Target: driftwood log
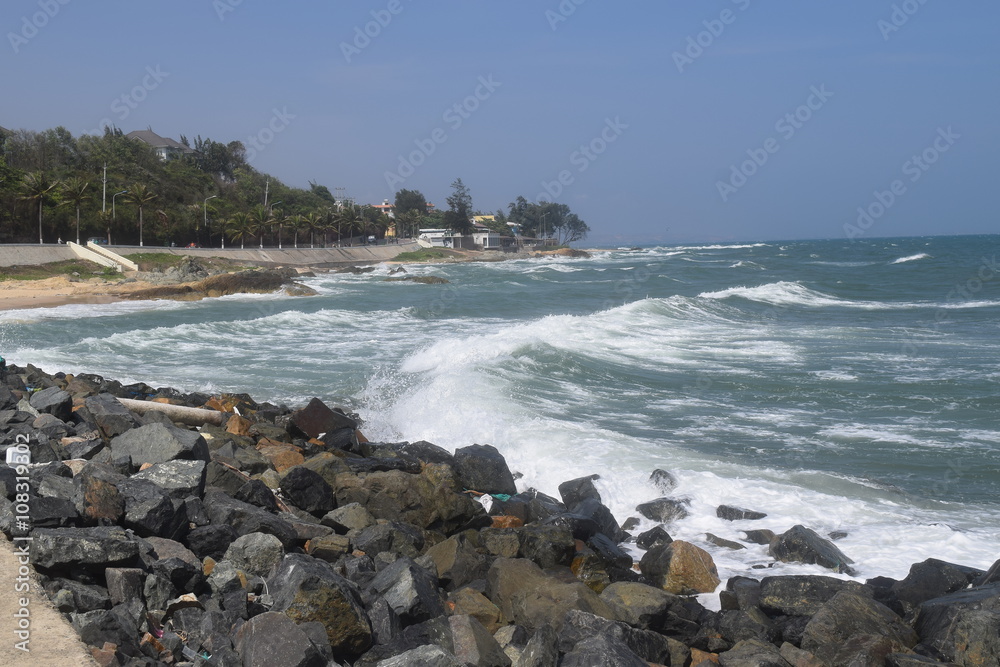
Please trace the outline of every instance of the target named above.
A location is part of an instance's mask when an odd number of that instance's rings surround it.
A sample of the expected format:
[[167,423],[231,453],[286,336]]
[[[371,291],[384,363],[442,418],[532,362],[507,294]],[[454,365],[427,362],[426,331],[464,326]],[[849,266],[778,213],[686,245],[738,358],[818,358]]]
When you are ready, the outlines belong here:
[[166,415],[171,421],[178,422],[191,426],[200,426],[206,424],[223,426],[230,415],[215,410],[180,406],[150,401],[119,398],[118,400],[127,408],[139,414],[144,414],[151,411],[160,412]]

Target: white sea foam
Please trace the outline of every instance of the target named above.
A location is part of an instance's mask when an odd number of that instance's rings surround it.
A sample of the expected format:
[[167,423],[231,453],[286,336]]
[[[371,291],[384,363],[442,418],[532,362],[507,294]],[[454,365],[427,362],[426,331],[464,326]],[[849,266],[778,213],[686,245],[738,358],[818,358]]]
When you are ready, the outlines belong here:
[[898,264],[910,262],[929,258],[930,254],[925,253],[916,254],[899,258],[889,263],[892,264]]

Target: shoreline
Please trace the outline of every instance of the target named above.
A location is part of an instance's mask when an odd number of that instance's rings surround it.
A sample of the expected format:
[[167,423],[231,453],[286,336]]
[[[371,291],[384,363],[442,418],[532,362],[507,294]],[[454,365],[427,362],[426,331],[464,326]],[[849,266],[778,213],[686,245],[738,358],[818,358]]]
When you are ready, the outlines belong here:
[[[686,511],[683,499],[670,497],[677,481],[669,471],[655,470],[650,477],[663,496],[634,508],[657,526],[636,536],[634,518],[619,525],[588,476],[562,482],[557,499],[532,489],[518,490],[503,455],[490,445],[469,445],[450,452],[430,443],[369,443],[357,417],[313,399],[298,410],[256,402],[248,394],[189,394],[173,389],[12,366],[0,374],[0,429],[11,443],[25,441],[35,467],[19,473],[0,463],[0,517],[13,515],[14,473],[32,485],[30,526],[0,521],[7,537],[31,535],[41,583],[92,647],[93,655],[179,659],[183,648],[219,656],[227,665],[254,652],[250,646],[280,632],[296,651],[372,667],[415,663],[433,654],[476,664],[572,664],[731,665],[840,665],[878,654],[882,661],[857,663],[898,667],[928,663],[917,657],[973,665],[978,656],[1000,661],[1000,636],[980,609],[1000,610],[1000,561],[987,570],[931,559],[913,565],[903,580],[876,576],[863,582],[834,576],[851,573],[850,560],[829,540],[800,524],[779,535],[754,528],[765,513],[719,505],[718,517],[744,523],[747,543],[768,544],[773,561],[813,564],[828,574],[776,575],[750,570],[721,582],[711,555],[695,543],[672,539],[667,530]],[[698,595],[718,595],[718,612],[701,605]],[[538,652],[551,657],[541,662],[517,662]],[[614,657],[600,663],[586,661],[596,653]]]

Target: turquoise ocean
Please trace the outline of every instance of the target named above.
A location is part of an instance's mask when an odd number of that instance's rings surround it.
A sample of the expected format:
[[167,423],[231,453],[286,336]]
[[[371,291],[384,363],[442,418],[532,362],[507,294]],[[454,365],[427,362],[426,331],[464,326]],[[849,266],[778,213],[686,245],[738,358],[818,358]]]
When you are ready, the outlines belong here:
[[[737,541],[748,527],[782,531],[799,522],[822,533],[846,531],[838,546],[855,561],[860,577],[905,576],[910,564],[932,557],[985,568],[1000,556],[1000,273],[996,263],[998,235],[667,246],[599,251],[589,259],[537,258],[501,262],[406,266],[409,274],[444,276],[447,285],[384,282],[389,266],[362,275],[326,274],[304,280],[321,294],[303,299],[276,295],[236,296],[194,303],[151,301],[0,312],[0,349],[12,362],[195,391],[235,391],[294,407],[315,396],[360,413],[370,440],[428,440],[451,450],[474,443],[495,445],[522,477],[517,484],[558,496],[556,485],[573,477],[598,473],[598,488],[620,522],[633,515],[635,505],[660,495],[647,479],[655,467],[672,471],[680,483],[672,495],[689,499],[691,516],[668,528],[673,537],[694,541],[712,552],[724,579],[772,562],[762,545],[736,551],[705,545],[706,532]],[[718,504],[733,504],[769,513],[762,521],[727,523],[714,516]],[[778,564],[765,573],[824,573],[816,566]]]

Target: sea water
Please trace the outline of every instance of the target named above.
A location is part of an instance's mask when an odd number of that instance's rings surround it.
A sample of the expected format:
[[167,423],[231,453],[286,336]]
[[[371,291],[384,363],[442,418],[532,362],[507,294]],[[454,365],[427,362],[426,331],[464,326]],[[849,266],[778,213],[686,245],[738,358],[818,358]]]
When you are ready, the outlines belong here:
[[[598,473],[597,488],[620,522],[636,515],[635,505],[662,495],[648,480],[652,469],[668,469],[680,482],[671,496],[690,500],[689,516],[668,527],[673,538],[692,541],[712,553],[722,576],[828,572],[817,566],[773,563],[764,545],[734,551],[705,543],[706,532],[738,542],[748,528],[767,528],[779,533],[798,523],[824,534],[845,531],[837,546],[855,561],[859,577],[904,577],[911,563],[934,557],[984,569],[1000,556],[1000,347],[1000,268],[995,265],[1000,236],[980,236],[671,246],[600,251],[585,259],[546,257],[490,263],[406,265],[407,275],[437,275],[451,282],[437,285],[385,281],[389,265],[367,274],[324,274],[305,279],[319,297],[235,296],[193,303],[139,302],[15,311],[0,314],[0,345],[11,362],[195,391],[235,391],[295,407],[313,396],[361,413],[367,437],[389,442],[427,440],[450,450],[475,443],[495,445],[520,477],[517,485],[555,495],[560,481]],[[767,512],[764,520],[728,522],[715,517],[721,503]]]

